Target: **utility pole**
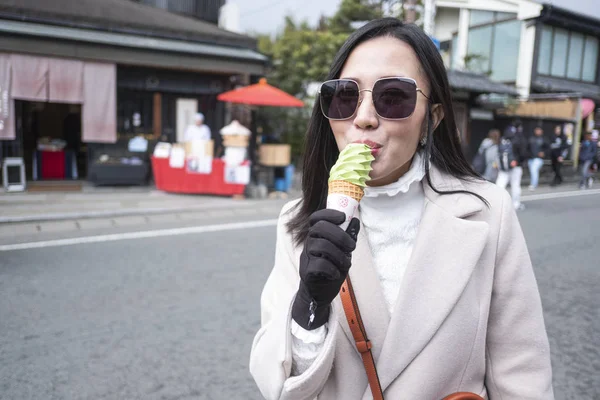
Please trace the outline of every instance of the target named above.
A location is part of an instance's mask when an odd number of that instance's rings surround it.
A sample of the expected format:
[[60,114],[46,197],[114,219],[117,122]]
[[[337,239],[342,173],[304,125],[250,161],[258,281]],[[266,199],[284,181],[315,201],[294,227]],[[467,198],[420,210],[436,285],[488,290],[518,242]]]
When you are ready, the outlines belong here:
[[404,3],[405,18],[404,22],[409,23],[415,23],[416,21],[416,10],[417,0],[406,0]]

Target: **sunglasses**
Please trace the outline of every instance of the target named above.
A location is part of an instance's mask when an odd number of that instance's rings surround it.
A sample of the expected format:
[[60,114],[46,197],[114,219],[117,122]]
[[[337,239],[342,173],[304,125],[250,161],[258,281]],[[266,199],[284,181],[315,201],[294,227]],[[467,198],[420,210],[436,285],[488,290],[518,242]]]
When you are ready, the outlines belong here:
[[324,116],[331,120],[345,120],[353,117],[362,101],[361,92],[367,91],[372,93],[372,100],[377,114],[382,118],[396,120],[404,119],[410,117],[415,110],[417,99],[417,92],[421,93],[424,97],[430,100],[417,85],[414,79],[402,77],[380,78],[375,82],[372,89],[360,89],[356,81],[349,79],[336,79],[323,82],[319,90],[321,110]]

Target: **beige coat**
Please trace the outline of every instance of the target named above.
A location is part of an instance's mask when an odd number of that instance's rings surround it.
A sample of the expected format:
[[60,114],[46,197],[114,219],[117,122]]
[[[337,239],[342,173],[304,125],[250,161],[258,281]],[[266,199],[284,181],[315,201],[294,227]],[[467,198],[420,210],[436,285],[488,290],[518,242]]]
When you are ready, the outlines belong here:
[[[489,208],[476,197],[466,194],[437,195],[424,181],[425,202],[420,227],[393,314],[389,315],[364,232],[359,235],[350,273],[365,326],[372,344],[380,380],[386,399],[438,400],[455,391],[470,391],[492,400],[553,400],[549,346],[543,318],[540,298],[524,237],[507,191],[486,182],[464,182],[431,168],[433,185],[439,190],[465,189],[482,195],[490,204]],[[268,399],[372,399],[361,357],[356,349],[338,296],[335,300],[328,324],[329,332],[321,353],[311,367],[300,376],[290,377],[292,361],[290,323],[290,310],[298,284],[298,264],[301,248],[295,248],[283,224],[289,220],[289,203],[284,209],[278,225],[275,264],[263,290],[261,301],[262,325],[254,340],[250,360],[250,370],[263,396]]]

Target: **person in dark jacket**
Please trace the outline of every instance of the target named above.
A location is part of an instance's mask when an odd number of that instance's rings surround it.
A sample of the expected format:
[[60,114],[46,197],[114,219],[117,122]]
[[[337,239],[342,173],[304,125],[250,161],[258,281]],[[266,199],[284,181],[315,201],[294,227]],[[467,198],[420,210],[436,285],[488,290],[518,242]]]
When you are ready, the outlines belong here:
[[550,145],[550,152],[552,163],[552,167],[555,174],[553,181],[550,186],[555,186],[561,184],[563,180],[561,172],[561,168],[565,158],[566,158],[568,151],[568,144],[566,136],[562,133],[562,129],[560,125],[557,125],[555,128],[554,136],[553,140]]
[[579,156],[579,160],[581,164],[581,172],[580,189],[588,189],[591,185],[591,178],[593,174],[591,170],[591,167],[594,161],[596,155],[597,145],[592,141],[591,137],[591,133],[586,133],[584,139],[584,140],[581,144]]
[[528,150],[530,157],[528,161],[528,165],[531,179],[530,183],[529,190],[535,190],[538,186],[540,170],[543,165],[543,161],[548,151],[548,145],[543,135],[544,133],[542,128],[538,126],[534,130],[534,135],[528,139]]
[[520,202],[521,192],[521,182],[523,170],[522,166],[527,158],[527,144],[522,132],[522,126],[520,121],[516,121],[508,126],[505,130],[498,146],[499,166],[498,176],[496,182],[498,186],[505,189],[510,181],[512,199],[515,210],[524,209],[524,205]]

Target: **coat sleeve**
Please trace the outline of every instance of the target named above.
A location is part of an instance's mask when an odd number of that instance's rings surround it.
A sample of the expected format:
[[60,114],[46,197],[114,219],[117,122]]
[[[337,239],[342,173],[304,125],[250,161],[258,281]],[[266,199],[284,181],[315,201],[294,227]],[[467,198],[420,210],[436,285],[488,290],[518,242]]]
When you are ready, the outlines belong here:
[[513,208],[509,206],[511,201],[507,191],[503,199],[493,286],[488,325],[486,348],[486,384],[490,400],[506,400],[510,399],[531,400],[554,400],[549,345],[544,323],[541,301],[525,239]]
[[294,254],[291,235],[287,233],[285,224],[289,219],[285,212],[290,208],[289,202],[283,209],[278,221],[275,263],[264,287],[261,298],[261,327],[254,339],[250,357],[250,371],[264,398],[268,400],[296,400],[313,399],[319,394],[328,378],[333,364],[335,341],[339,327],[335,315],[337,311],[333,308],[328,322],[329,330],[319,354],[310,367],[299,376],[291,376],[292,358],[291,308],[299,283],[297,264]]

